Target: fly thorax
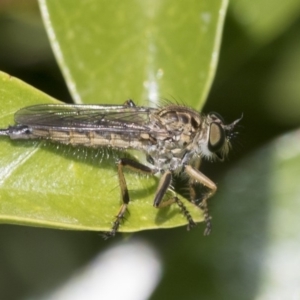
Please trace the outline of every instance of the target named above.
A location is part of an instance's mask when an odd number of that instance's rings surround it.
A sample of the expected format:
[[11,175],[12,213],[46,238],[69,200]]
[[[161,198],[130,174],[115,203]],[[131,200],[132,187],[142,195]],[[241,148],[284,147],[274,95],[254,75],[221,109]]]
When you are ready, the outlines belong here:
[[162,159],[164,158],[159,158],[155,163],[156,168],[160,171],[167,171],[165,170],[176,171],[181,170],[183,166],[181,158],[171,157],[173,158],[168,158]]

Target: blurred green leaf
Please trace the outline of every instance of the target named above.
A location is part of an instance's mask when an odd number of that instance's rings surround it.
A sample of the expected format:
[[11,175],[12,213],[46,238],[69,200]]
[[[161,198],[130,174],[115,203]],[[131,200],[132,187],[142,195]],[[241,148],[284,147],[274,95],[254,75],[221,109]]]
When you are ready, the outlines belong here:
[[6,12],[0,15],[0,36],[1,40],[0,47],[0,62],[1,68],[6,68],[10,65],[17,69],[27,68],[30,66],[35,66],[39,63],[46,62],[53,57],[47,36],[45,33],[45,29],[41,20],[38,9],[35,11],[23,8],[19,12],[13,11]]
[[272,72],[268,78],[267,84],[264,85],[264,96],[262,100],[264,106],[264,110],[269,114],[269,118],[272,118],[275,123],[291,126],[300,126],[300,87],[299,83],[300,79],[300,39],[298,38],[299,32],[299,28],[290,36],[295,37],[285,42],[285,50],[272,68]]
[[[297,20],[300,15],[300,1],[296,0],[279,1],[267,0],[258,0],[254,1],[248,0],[231,0],[229,6],[225,29],[219,68],[215,85],[215,89],[221,94],[219,84],[221,83],[229,89],[233,88],[228,86],[228,82],[232,76],[237,76],[238,80],[243,80],[243,76],[235,75],[239,72],[247,77],[249,69],[256,68],[255,78],[251,78],[251,82],[258,86],[259,84],[254,80],[261,81],[258,75],[259,72],[263,78],[264,73],[268,68],[267,63],[274,59],[273,64],[276,64],[276,59],[281,58],[278,55],[282,49],[288,48],[287,39],[294,27],[297,26]],[[261,56],[259,62],[254,61],[256,54]],[[243,83],[237,82],[235,78],[234,88]],[[298,38],[298,30],[295,34]]]
[[[225,178],[220,187],[220,192],[217,197],[220,201],[214,213],[216,234],[214,256],[216,267],[221,273],[219,277],[225,279],[218,285],[224,294],[234,291],[235,295],[230,295],[229,299],[241,299],[241,290],[252,299],[273,299],[277,297],[281,299],[290,299],[299,294],[300,290],[298,285],[299,273],[298,263],[299,259],[298,250],[300,246],[299,225],[300,195],[299,175],[300,171],[300,131],[298,130],[281,136],[239,163],[227,173]],[[221,257],[218,248],[224,249]],[[232,276],[225,277],[230,269]]]
[[234,17],[249,35],[255,44],[261,44],[261,47],[287,30],[287,28],[300,16],[300,2],[297,0],[276,1],[272,0],[258,0],[254,1],[248,0],[232,0],[230,3],[230,10],[233,14]]
[[149,101],[155,106],[161,99],[176,99],[196,108],[202,107],[212,82],[215,72],[218,58],[221,35],[227,4],[227,0],[200,1],[142,0],[115,1],[83,0],[79,1],[65,0],[40,0],[41,11],[51,44],[75,103],[114,103],[119,104],[130,97],[140,104]]
[[[69,229],[106,231],[110,230],[113,219],[120,207],[120,193],[115,162],[117,154],[102,150],[75,148],[61,145],[47,144],[34,141],[13,141],[3,136],[0,141],[0,222]],[[175,205],[158,210],[153,207],[153,195],[158,183],[156,178],[143,176],[126,172],[126,177],[131,197],[128,219],[121,227],[121,231],[127,232],[155,228],[167,228],[186,224],[186,220]],[[13,123],[13,114],[21,107],[35,104],[57,102],[52,98],[16,79],[0,72],[0,94],[1,110],[0,127],[4,128]],[[197,222],[203,220],[202,212],[193,205],[185,203]]]

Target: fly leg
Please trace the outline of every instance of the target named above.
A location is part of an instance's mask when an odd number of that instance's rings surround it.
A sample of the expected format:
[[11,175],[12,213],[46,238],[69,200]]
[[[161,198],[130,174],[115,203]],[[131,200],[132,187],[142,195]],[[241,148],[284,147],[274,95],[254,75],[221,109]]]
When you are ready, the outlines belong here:
[[128,101],[127,99],[123,105],[125,107],[136,107],[136,105],[132,99],[128,99]]
[[212,226],[211,223],[211,216],[210,216],[208,211],[207,200],[216,192],[217,188],[217,187],[213,181],[212,181],[202,173],[191,166],[187,165],[186,167],[185,165],[185,171],[189,176],[191,180],[190,181],[190,188],[191,202],[197,205],[195,198],[196,198],[196,194],[193,185],[194,182],[198,182],[208,188],[209,190],[204,196],[201,200],[201,202],[199,206],[203,209],[204,214],[204,218],[206,225],[205,232],[204,230],[204,235],[209,235],[211,231]]
[[167,200],[162,202],[162,200],[164,196],[171,184],[172,179],[172,175],[171,171],[166,171],[163,175],[160,180],[155,196],[153,205],[157,208],[160,208],[168,206],[174,203],[176,203],[187,220],[188,222],[188,229],[195,226],[197,224],[193,221],[192,217],[187,209],[179,198],[175,196]]
[[123,167],[127,167],[135,171],[144,173],[149,174],[153,174],[157,171],[154,169],[152,169],[138,162],[131,159],[126,158],[122,158],[117,162],[118,172],[119,184],[120,184],[122,204],[117,215],[112,227],[111,231],[104,234],[104,237],[107,238],[115,236],[116,232],[117,232],[126,212],[130,199],[128,190],[127,185],[123,171]]

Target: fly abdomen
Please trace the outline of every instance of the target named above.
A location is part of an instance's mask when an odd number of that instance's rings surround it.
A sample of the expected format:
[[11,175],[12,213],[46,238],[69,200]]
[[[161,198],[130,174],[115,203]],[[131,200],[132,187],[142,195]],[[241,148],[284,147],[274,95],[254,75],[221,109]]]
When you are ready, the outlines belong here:
[[15,126],[9,126],[8,128],[0,130],[0,135],[3,135],[8,136],[12,139],[29,139],[33,138],[31,135],[31,131],[29,127],[25,125],[19,125]]
[[0,135],[8,135],[12,139],[42,139],[64,144],[69,144],[75,146],[80,145],[88,147],[109,147],[119,149],[144,149],[143,145],[148,141],[143,138],[143,134],[131,133],[121,133],[105,132],[100,130],[78,129],[72,129],[41,127],[32,127],[25,125],[16,125],[0,131]]

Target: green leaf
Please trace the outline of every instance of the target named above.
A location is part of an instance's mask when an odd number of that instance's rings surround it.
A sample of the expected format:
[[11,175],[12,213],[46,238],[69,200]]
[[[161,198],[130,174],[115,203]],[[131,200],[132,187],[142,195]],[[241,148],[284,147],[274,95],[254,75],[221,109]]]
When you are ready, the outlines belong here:
[[274,39],[287,30],[291,25],[299,16],[300,2],[297,0],[288,0],[284,1],[276,0],[262,0],[258,1],[244,0],[232,0],[230,3],[230,10],[237,21],[254,41],[256,45],[262,46]]
[[[299,261],[300,233],[299,215],[300,205],[299,197],[300,193],[299,177],[300,167],[300,144],[299,139],[300,131],[298,130],[281,136],[243,160],[228,172],[219,187],[219,193],[215,200],[219,204],[215,206],[214,215],[214,240],[207,246],[210,250],[203,253],[206,257],[201,256],[206,265],[210,259],[212,265],[215,263],[220,281],[215,283],[221,293],[214,295],[217,300],[225,294],[231,299],[241,299],[241,295],[249,295],[249,299],[274,299],[278,297],[282,299],[290,299],[294,295],[299,294],[299,267],[295,262]],[[233,274],[227,278],[228,270]]]
[[297,38],[284,42],[285,46],[284,47],[285,49],[272,67],[272,71],[268,77],[268,81],[264,85],[264,94],[261,100],[265,111],[268,115],[268,118],[273,119],[273,121],[281,125],[294,126],[298,127],[300,118],[300,103],[299,99],[300,95],[300,87],[299,82],[300,72],[299,74],[300,66],[300,39]]
[[[0,142],[0,222],[57,228],[104,231],[110,230],[112,222],[120,207],[120,193],[115,160],[116,154],[101,150],[77,148],[34,141],[12,141],[6,137],[2,136]],[[145,229],[174,227],[186,224],[186,220],[175,205],[158,210],[153,207],[153,195],[158,183],[156,178],[143,176],[125,171],[126,180],[130,191],[131,201],[129,208],[130,213],[120,231],[129,232]],[[0,127],[4,128],[13,123],[13,114],[18,108],[34,104],[57,102],[45,94],[6,74],[0,72],[0,94],[1,110]],[[203,220],[202,212],[193,205],[183,200],[195,220],[199,222]]]
[[75,2],[71,0],[39,0],[41,11],[51,44],[74,100],[78,103],[114,103],[119,104],[130,97],[140,104],[150,101],[151,105],[156,105],[162,99],[178,100],[196,108],[202,108],[215,73],[219,52],[221,33],[228,0],[191,1],[149,0],[106,1],[102,0],[83,0]]

